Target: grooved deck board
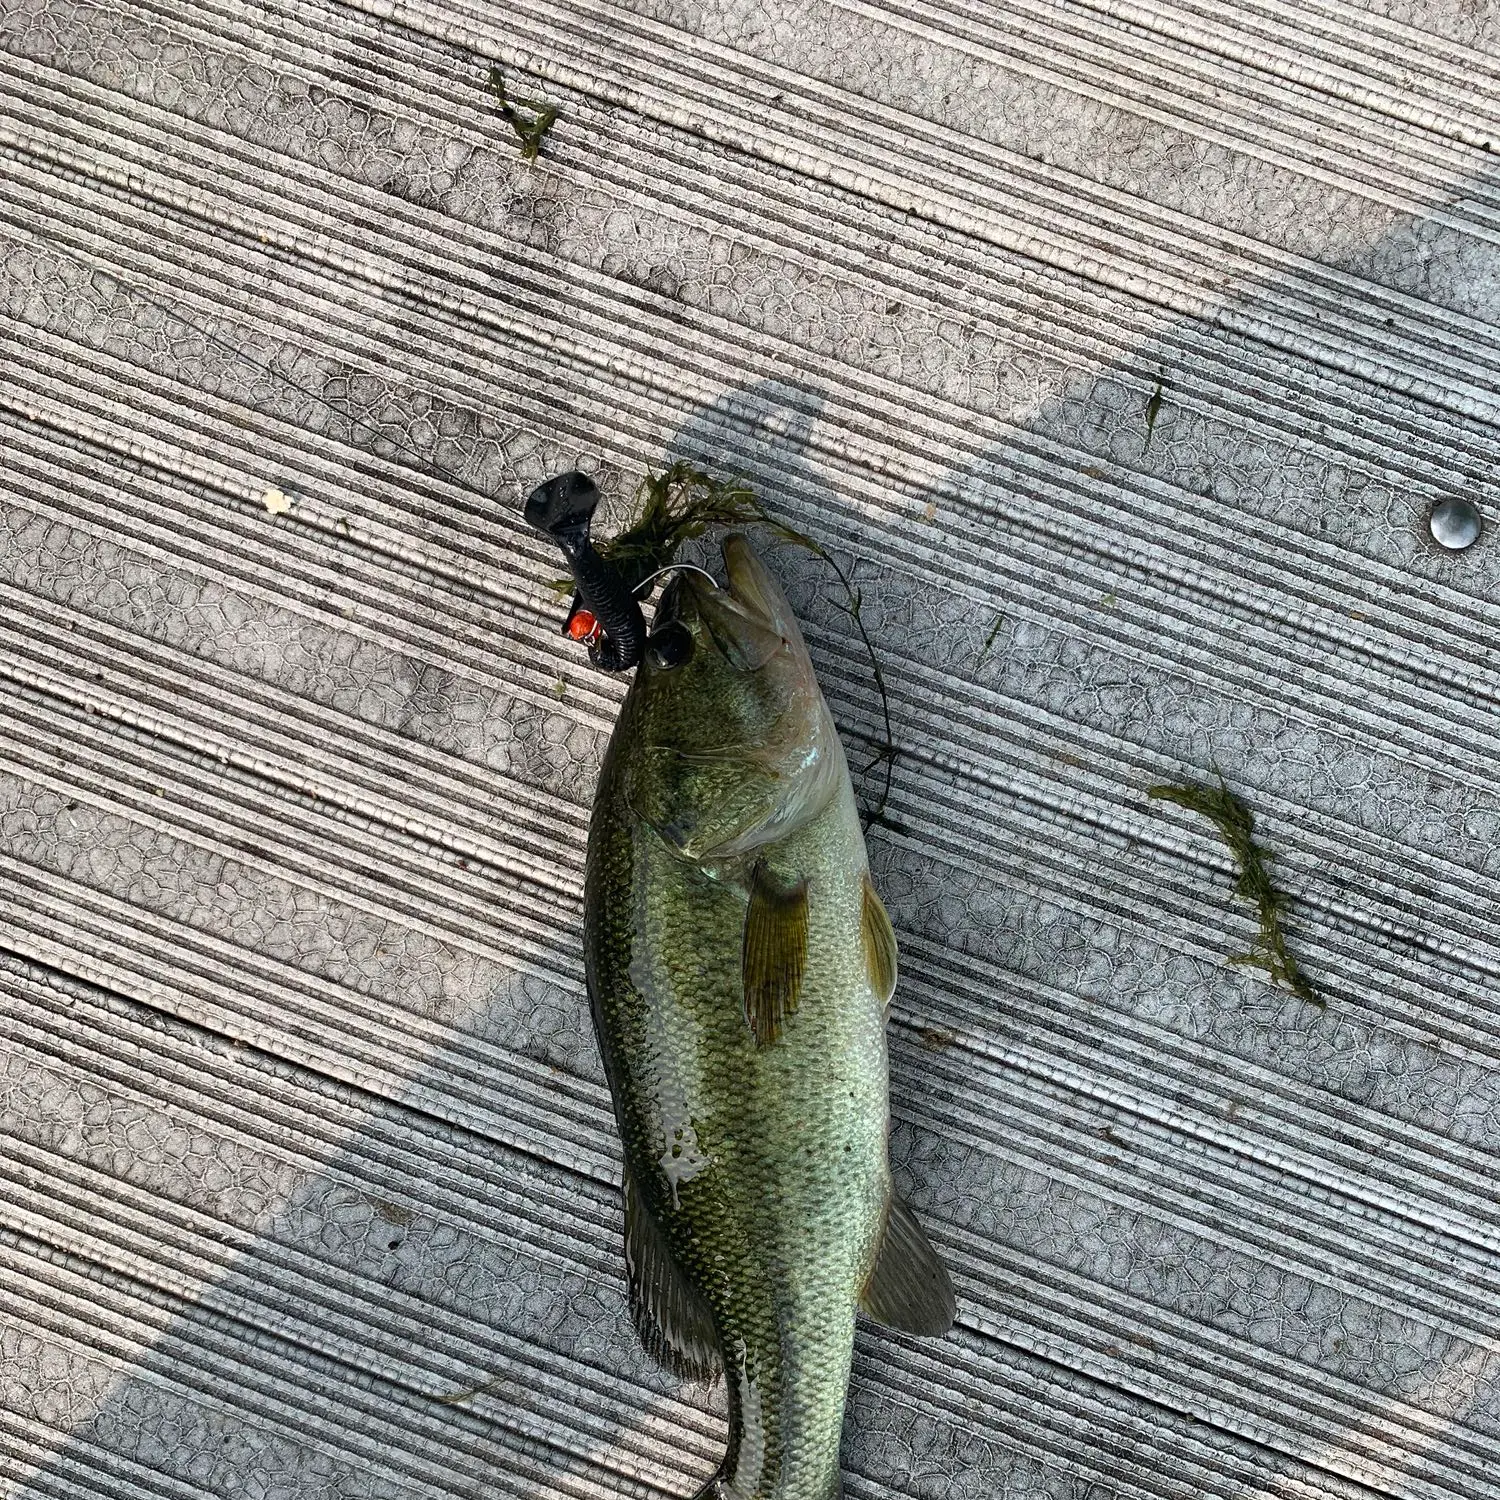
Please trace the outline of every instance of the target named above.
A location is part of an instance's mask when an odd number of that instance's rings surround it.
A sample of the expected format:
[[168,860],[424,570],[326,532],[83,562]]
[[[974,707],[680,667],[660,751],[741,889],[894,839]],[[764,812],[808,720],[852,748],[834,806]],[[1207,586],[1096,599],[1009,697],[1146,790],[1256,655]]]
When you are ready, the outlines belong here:
[[[518,499],[544,476],[582,464],[620,515],[643,471],[678,454],[737,475],[851,568],[882,663],[898,755],[871,862],[903,955],[891,1026],[895,1173],[955,1272],[960,1325],[942,1346],[862,1328],[843,1457],[848,1500],[1477,1500],[1500,1495],[1500,894],[1500,9],[1463,0],[804,0],[542,0],[504,12],[474,0],[0,1],[0,1494],[8,1500],[428,1500],[691,1496],[722,1453],[724,1396],[657,1372],[636,1345],[624,1294],[617,1144],[584,992],[578,930],[589,797],[622,690],[558,635],[557,560],[520,522]],[[1145,796],[1153,783],[1220,773],[1255,809],[1321,1009],[1226,961],[1254,937],[1228,855],[1203,821]],[[817,561],[775,551],[855,766],[881,734],[881,707],[856,631]],[[490,63],[561,117],[530,165],[485,87]],[[1450,493],[1476,500],[1488,527],[1473,550],[1445,556],[1426,538],[1427,511]]]

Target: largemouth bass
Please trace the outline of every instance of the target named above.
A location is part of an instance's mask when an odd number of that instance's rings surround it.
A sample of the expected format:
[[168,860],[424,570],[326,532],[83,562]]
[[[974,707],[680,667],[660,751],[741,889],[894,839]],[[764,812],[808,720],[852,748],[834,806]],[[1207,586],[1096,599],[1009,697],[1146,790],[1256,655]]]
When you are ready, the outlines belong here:
[[889,1326],[928,1336],[947,1332],[956,1313],[950,1279],[916,1221],[891,1188],[885,1019],[897,972],[894,933],[873,887],[845,757],[787,598],[742,534],[724,541],[725,589],[697,570],[680,570],[663,593],[650,638],[605,756],[591,823],[585,893],[585,960],[593,1015],[624,1147],[626,1242],[632,1309],[647,1349],[672,1370],[700,1377],[726,1375],[730,1426],[726,1458],[696,1500],[829,1500],[841,1493],[839,1450],[858,1309]]

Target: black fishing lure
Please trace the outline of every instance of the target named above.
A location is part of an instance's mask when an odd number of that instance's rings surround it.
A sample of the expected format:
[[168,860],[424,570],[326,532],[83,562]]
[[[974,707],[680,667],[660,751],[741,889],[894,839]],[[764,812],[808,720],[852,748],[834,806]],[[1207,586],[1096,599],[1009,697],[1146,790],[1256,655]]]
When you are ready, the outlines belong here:
[[535,488],[525,501],[524,516],[529,524],[556,543],[564,554],[577,590],[562,632],[587,643],[592,663],[610,673],[628,671],[639,663],[646,647],[647,631],[641,605],[630,582],[600,555],[590,539],[591,522],[600,497],[594,482],[585,473],[574,471],[554,477]]

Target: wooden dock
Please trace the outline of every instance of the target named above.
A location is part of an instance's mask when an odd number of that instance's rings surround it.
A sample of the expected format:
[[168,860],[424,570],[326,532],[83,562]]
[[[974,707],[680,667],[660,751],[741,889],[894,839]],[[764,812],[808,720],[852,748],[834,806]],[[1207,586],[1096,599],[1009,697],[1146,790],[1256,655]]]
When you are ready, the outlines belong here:
[[[579,893],[593,776],[623,690],[559,635],[558,558],[520,522],[519,497],[562,468],[593,472],[619,519],[643,475],[680,457],[739,478],[850,570],[890,696],[891,790],[870,853],[903,953],[891,1027],[896,1175],[956,1272],[961,1324],[941,1345],[863,1330],[844,1449],[848,1500],[1481,1500],[1500,1495],[1500,13],[1496,0],[831,0],[540,0],[513,9],[467,0],[0,0],[0,1494],[7,1500],[656,1500],[693,1495],[722,1452],[723,1393],[669,1379],[637,1347],[625,1302],[617,1144],[582,987]],[[881,797],[881,703],[845,597],[820,562],[777,550],[868,803]],[[1219,776],[1253,813],[1314,1004],[1242,965],[1258,920],[1212,822],[1146,791]],[[1485,530],[1466,551],[1436,546],[1428,516],[1445,499],[1471,504]],[[489,86],[497,66],[523,126],[557,110],[533,161]]]

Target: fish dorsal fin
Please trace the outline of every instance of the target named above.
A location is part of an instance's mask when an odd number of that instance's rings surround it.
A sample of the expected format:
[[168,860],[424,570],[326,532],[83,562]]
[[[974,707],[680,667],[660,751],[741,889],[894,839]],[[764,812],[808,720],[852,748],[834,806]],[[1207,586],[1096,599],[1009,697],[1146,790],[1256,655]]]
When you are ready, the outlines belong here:
[[867,872],[863,878],[861,924],[861,937],[870,985],[881,1006],[888,1006],[895,987],[897,972],[897,952],[895,936],[890,920],[875,890]]
[[624,1177],[625,1245],[633,1320],[647,1353],[668,1371],[683,1377],[706,1380],[716,1377],[723,1367],[709,1306],[685,1278],[627,1169]]
[[795,1013],[800,995],[806,960],[808,923],[807,881],[788,887],[779,886],[759,863],[751,876],[750,896],[744,927],[742,967],[745,1015],[759,1047],[773,1043],[780,1037],[785,1019]]
[[910,1209],[892,1192],[887,1221],[874,1268],[860,1298],[860,1309],[877,1322],[894,1329],[921,1336],[941,1336],[950,1330],[957,1314],[955,1296],[949,1275]]

